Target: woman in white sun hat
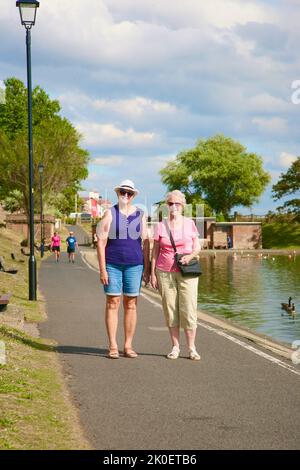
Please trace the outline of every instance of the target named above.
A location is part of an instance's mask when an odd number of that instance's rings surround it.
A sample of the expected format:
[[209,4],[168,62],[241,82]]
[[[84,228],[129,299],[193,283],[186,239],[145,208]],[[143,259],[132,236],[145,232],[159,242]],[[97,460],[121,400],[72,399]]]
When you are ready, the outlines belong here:
[[119,350],[117,340],[118,314],[121,296],[123,295],[125,340],[124,345],[124,356],[128,358],[135,358],[139,355],[133,350],[132,343],[136,327],[137,311],[137,298],[140,292],[142,277],[147,284],[149,280],[149,242],[144,211],[131,204],[138,191],[131,180],[127,179],[114,188],[118,198],[118,203],[104,213],[102,220],[98,223],[96,231],[98,240],[97,249],[100,273],[100,280],[103,285],[106,296],[106,326],[109,343],[108,357],[112,359],[119,359]]

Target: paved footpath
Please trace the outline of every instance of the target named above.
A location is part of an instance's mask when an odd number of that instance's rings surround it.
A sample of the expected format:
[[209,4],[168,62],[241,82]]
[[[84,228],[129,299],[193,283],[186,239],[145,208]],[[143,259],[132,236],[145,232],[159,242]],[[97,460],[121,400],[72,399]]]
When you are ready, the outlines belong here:
[[[175,361],[167,360],[165,356],[171,348],[161,309],[142,296],[138,301],[138,326],[134,345],[139,354],[137,359],[110,360],[105,357],[107,344],[104,320],[104,307],[105,297],[99,282],[99,275],[85,264],[77,252],[75,265],[67,263],[67,256],[64,252],[59,263],[55,263],[53,256],[43,262],[39,275],[39,285],[47,301],[48,321],[40,326],[41,336],[55,339],[58,343],[58,350],[69,387],[88,438],[95,449],[177,449],[300,449],[300,376],[244,348],[228,339],[200,326],[198,330],[197,346],[203,359],[199,362],[188,360],[186,348],[182,347],[182,357]],[[122,349],[122,313],[120,317],[119,345]],[[80,239],[80,229],[75,227],[75,234]]]

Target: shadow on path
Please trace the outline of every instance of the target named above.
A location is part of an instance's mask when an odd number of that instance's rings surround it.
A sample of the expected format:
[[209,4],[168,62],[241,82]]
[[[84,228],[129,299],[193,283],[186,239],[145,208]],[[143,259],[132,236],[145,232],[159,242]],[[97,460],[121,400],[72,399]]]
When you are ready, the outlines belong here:
[[[107,358],[107,354],[108,350],[107,349],[97,348],[86,347],[72,346],[58,346],[54,348],[55,351],[61,354],[87,355],[88,356],[98,356]],[[138,352],[138,356],[162,357],[166,357],[166,355],[162,354],[146,353],[142,353]],[[120,349],[120,357],[122,357],[122,352]]]

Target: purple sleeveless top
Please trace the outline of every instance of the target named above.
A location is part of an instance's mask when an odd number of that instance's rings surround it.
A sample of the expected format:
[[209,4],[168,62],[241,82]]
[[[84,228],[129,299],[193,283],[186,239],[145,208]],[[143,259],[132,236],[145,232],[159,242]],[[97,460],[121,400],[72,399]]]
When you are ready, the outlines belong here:
[[142,238],[141,239],[142,227],[143,210],[137,208],[135,212],[127,217],[119,211],[118,205],[116,205],[111,208],[112,219],[105,251],[106,259],[106,263],[125,265],[143,265]]

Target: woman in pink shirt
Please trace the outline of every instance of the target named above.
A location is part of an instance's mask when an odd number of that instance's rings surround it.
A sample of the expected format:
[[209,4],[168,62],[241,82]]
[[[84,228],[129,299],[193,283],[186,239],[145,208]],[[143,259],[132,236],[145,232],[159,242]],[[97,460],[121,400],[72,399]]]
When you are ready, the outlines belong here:
[[51,242],[51,246],[52,252],[56,253],[55,254],[56,263],[57,261],[58,263],[60,256],[60,251],[61,239],[57,232],[54,232],[54,234],[52,237]]
[[172,246],[168,232],[167,224],[172,234],[176,247],[176,251],[181,254],[189,253],[181,259],[182,264],[187,264],[199,254],[200,248],[197,229],[192,219],[183,216],[182,212],[186,202],[184,194],[177,190],[171,192],[167,195],[166,202],[168,206],[168,219],[158,223],[155,229],[154,238],[154,244],[152,253],[151,276],[151,284],[153,288],[158,289],[162,297],[162,303],[167,325],[170,333],[173,348],[167,356],[170,359],[178,359],[180,351],[179,339],[180,327],[184,328],[189,354],[189,358],[193,360],[200,360],[200,356],[196,350],[195,343],[197,324],[197,307],[198,277],[186,276],[182,275],[174,259],[175,252]]

